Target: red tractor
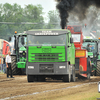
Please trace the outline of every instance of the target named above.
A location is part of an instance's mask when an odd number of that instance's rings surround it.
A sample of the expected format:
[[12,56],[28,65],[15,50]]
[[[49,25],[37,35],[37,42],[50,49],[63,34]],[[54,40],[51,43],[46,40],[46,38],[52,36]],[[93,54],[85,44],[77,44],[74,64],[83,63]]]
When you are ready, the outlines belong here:
[[84,77],[88,79],[90,79],[91,67],[91,63],[90,59],[87,54],[87,50],[86,49],[82,49],[83,37],[82,29],[81,26],[67,26],[67,29],[71,31],[74,44],[76,49],[75,50],[75,63],[76,75],[79,77],[77,78]]

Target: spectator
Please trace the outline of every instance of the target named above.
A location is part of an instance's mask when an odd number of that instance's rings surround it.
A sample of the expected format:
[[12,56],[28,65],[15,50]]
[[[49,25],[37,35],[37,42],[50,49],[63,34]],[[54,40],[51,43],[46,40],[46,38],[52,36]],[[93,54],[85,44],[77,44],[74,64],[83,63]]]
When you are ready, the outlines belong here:
[[86,48],[87,51],[90,52],[91,52],[90,46],[91,47],[92,47],[89,43]]
[[11,53],[12,52],[8,51],[8,55],[6,56],[6,60],[7,72],[7,78],[9,78],[9,71],[10,69],[10,74],[11,78],[15,78],[12,76],[12,72],[11,61],[11,56],[10,55]]
[[3,71],[5,74],[6,70],[6,62],[5,61],[6,55],[4,55],[3,60]]

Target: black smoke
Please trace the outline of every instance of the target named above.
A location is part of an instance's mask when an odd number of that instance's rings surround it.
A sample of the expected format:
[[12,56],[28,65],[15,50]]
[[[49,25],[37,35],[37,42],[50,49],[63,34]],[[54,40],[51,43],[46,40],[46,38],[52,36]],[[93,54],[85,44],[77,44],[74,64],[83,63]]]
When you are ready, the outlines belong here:
[[56,6],[59,11],[61,20],[61,25],[62,29],[64,29],[68,21],[69,13],[73,13],[73,17],[75,15],[76,16],[77,15],[80,21],[86,18],[86,13],[88,8],[92,5],[93,6],[97,6],[95,7],[100,8],[100,0],[56,0],[56,2],[58,2],[57,6]]

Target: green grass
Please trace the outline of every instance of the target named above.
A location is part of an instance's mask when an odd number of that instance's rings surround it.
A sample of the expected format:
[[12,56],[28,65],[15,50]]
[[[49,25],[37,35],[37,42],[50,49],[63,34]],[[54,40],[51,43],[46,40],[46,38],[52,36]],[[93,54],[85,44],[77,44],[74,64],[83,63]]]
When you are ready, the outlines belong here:
[[[100,94],[100,93],[96,93],[95,96],[94,96],[87,98],[81,99],[84,100],[100,100]],[[97,99],[98,97],[99,99]]]

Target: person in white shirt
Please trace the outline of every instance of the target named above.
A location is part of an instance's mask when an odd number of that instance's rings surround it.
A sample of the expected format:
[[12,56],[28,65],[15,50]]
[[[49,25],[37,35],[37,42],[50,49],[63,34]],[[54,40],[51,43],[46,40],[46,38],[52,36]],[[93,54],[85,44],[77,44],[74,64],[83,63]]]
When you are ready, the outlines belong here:
[[6,56],[6,60],[7,72],[7,78],[9,78],[9,71],[10,69],[10,74],[11,78],[13,78],[12,74],[11,61],[11,55],[10,57],[11,52],[9,51],[8,51],[8,55]]

